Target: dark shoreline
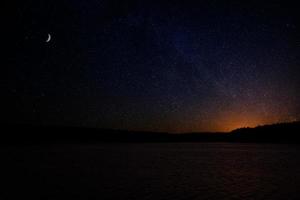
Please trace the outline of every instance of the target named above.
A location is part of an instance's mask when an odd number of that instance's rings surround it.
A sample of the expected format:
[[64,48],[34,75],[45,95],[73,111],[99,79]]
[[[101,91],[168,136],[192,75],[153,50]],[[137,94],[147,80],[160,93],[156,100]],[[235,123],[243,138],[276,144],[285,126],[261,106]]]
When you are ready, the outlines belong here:
[[207,132],[199,133],[185,133],[177,134],[158,132],[147,132],[137,131],[115,130],[77,127],[49,126],[44,126],[13,124],[6,124],[2,125],[3,130],[0,139],[0,144],[36,144],[43,143],[41,144],[64,143],[100,143],[123,142],[141,142],[145,143],[158,142],[236,142],[274,143],[293,143],[300,144],[300,122],[294,122],[292,123],[285,123],[261,126],[254,128],[242,128],[226,133],[211,133]]

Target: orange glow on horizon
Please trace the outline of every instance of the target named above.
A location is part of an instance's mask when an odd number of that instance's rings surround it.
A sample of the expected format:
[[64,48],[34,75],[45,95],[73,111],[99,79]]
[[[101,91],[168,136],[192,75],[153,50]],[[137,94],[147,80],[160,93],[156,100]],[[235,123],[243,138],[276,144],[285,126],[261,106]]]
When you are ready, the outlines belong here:
[[[282,122],[288,122],[293,121],[287,116],[285,116],[279,113],[274,112],[270,113],[264,113],[258,109],[245,109],[233,108],[232,110],[220,112],[213,117],[209,117],[206,121],[195,119],[193,121],[193,126],[187,127],[195,130],[213,132],[229,132],[236,129],[240,128],[251,127],[256,127],[261,125],[272,124]],[[179,127],[182,128],[184,127]]]
[[233,113],[229,114],[227,113],[220,116],[219,117],[216,121],[216,131],[223,131],[227,132],[240,128],[250,127],[254,127],[262,125],[271,124],[277,123],[281,121],[276,115],[270,116],[265,116],[258,113]]

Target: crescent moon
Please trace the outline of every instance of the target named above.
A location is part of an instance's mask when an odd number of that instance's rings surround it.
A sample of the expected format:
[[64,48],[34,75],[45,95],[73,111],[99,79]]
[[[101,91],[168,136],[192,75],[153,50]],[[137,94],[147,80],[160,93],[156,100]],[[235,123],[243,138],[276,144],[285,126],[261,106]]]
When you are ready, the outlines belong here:
[[50,42],[51,38],[51,35],[49,34],[48,33],[48,37],[46,41],[47,43]]

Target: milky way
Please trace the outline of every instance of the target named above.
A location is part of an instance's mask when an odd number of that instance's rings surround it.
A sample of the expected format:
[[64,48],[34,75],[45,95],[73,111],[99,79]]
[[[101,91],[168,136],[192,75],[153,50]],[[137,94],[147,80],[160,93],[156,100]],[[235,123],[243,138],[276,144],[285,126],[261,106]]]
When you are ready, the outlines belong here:
[[[192,1],[165,3],[149,1],[130,1],[126,2],[110,1],[57,1],[41,2],[33,0],[12,6],[7,31],[9,42],[5,47],[9,54],[8,61],[4,63],[5,69],[1,69],[3,85],[2,121],[22,123],[52,124],[138,130],[182,132],[195,131],[227,131],[241,127],[295,120],[300,120],[299,81],[299,26],[297,6],[286,3],[241,3],[214,1],[202,2]],[[45,37],[50,31],[56,38],[45,44]]]

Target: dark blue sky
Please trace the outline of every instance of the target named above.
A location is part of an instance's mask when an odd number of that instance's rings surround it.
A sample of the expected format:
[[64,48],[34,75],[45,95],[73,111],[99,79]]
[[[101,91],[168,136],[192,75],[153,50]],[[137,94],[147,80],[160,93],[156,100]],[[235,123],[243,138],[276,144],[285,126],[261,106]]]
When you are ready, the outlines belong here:
[[[97,0],[83,1],[38,1],[33,0],[11,5],[9,11],[6,31],[8,39],[4,46],[8,55],[4,62],[2,73],[3,86],[2,121],[25,123],[72,125],[123,129],[179,132],[186,131],[225,131],[244,126],[254,126],[260,124],[299,120],[300,115],[299,86],[299,16],[297,6],[284,1],[263,2],[205,1],[164,2],[158,1],[101,1]],[[46,42],[48,33],[52,36],[51,42]]]

